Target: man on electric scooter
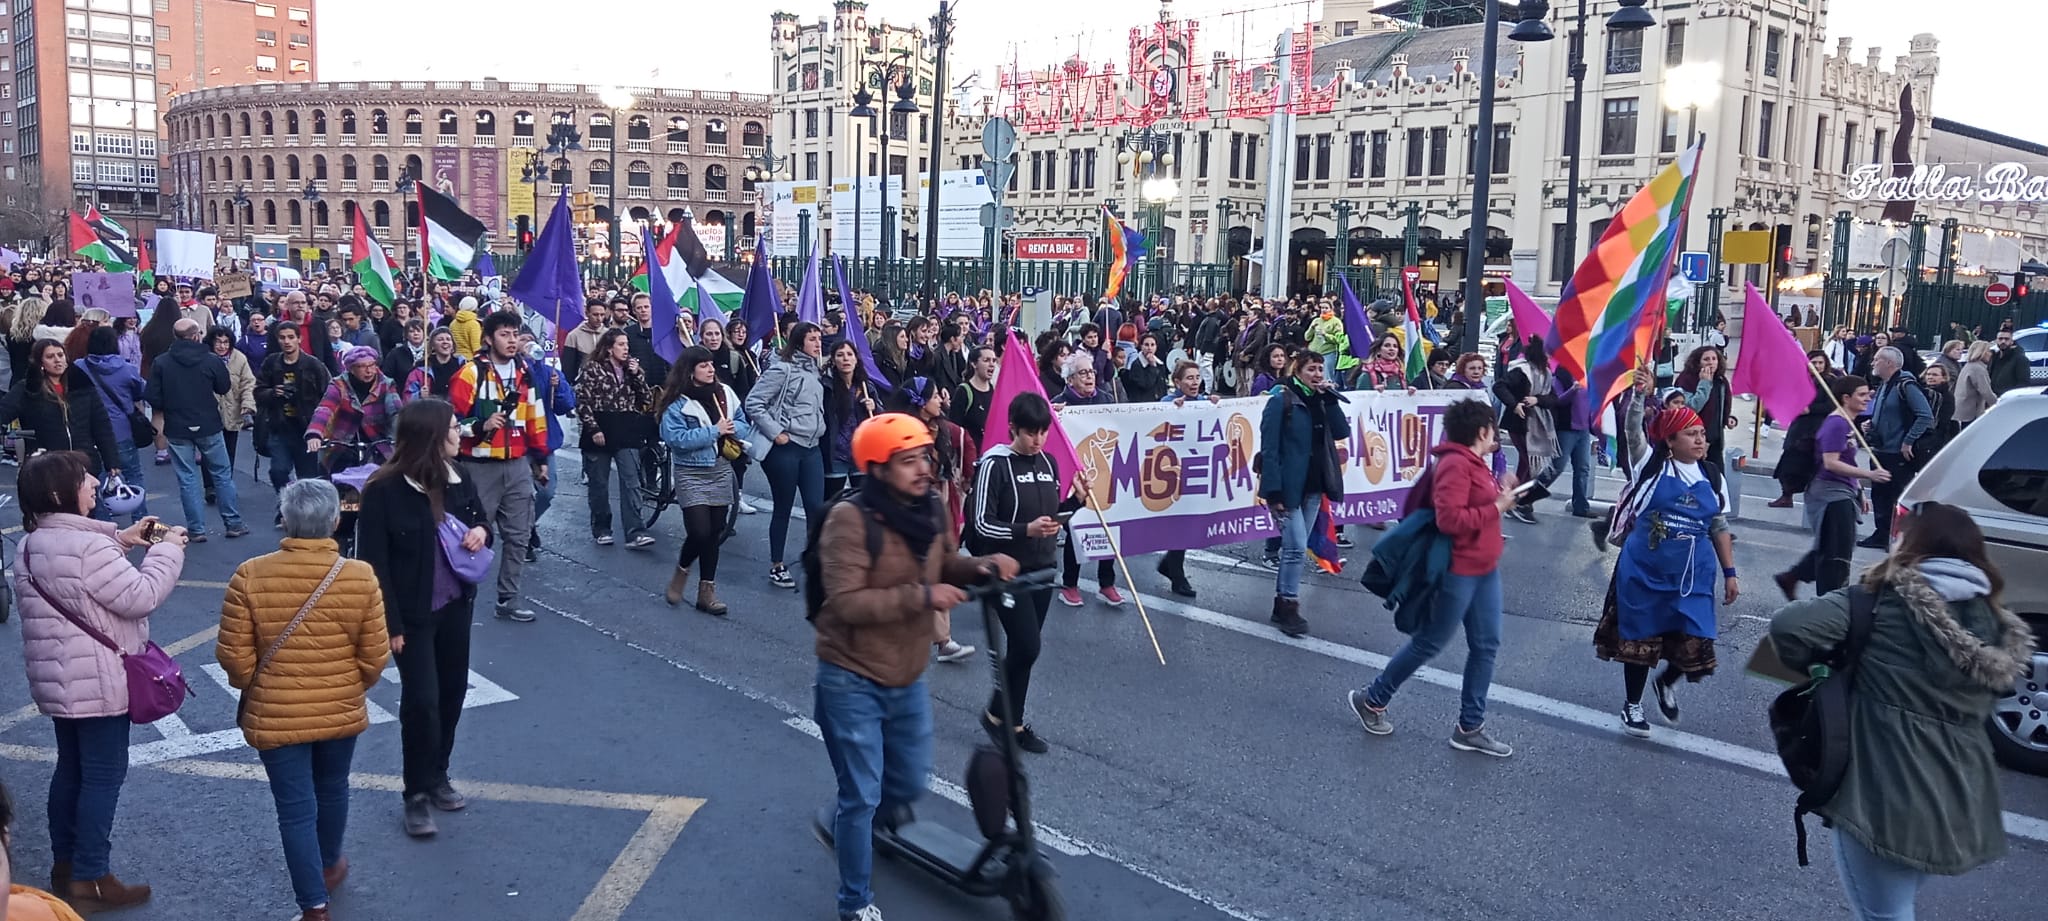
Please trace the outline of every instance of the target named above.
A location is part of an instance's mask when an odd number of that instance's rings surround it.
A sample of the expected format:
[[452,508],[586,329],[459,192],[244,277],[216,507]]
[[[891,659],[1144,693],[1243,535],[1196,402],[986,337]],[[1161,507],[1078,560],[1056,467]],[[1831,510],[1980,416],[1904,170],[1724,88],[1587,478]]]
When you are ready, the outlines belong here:
[[814,615],[818,664],[814,709],[837,779],[838,792],[832,827],[840,874],[837,907],[841,921],[882,921],[870,888],[873,858],[872,829],[877,811],[895,821],[925,789],[932,748],[931,705],[923,674],[939,630],[937,612],[953,608],[968,598],[962,588],[992,573],[1005,580],[1018,575],[1018,562],[1002,553],[976,558],[958,555],[956,531],[935,488],[930,426],[904,413],[887,413],[863,421],[852,437],[852,460],[870,479],[855,495],[832,505],[809,552],[817,554],[822,601]]

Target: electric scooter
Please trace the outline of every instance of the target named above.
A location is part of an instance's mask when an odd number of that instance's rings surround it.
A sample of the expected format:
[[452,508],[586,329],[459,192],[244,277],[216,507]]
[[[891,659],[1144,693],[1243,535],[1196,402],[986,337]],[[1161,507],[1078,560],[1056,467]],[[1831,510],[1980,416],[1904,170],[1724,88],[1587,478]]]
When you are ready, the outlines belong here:
[[[983,610],[990,662],[1000,700],[1002,746],[979,745],[970,763],[966,787],[983,841],[977,842],[937,823],[918,820],[906,804],[876,815],[872,833],[875,849],[905,862],[961,892],[978,897],[1001,897],[1010,904],[1015,921],[1064,921],[1066,914],[1049,859],[1039,851],[1030,814],[1028,782],[1021,768],[1014,722],[1010,720],[1001,627],[996,607],[1014,608],[1023,592],[1054,587],[1057,574],[1050,568],[1022,574],[1007,582],[994,580],[968,589],[969,600],[984,600]],[[831,845],[835,807],[827,806],[814,819],[814,830],[822,842]]]

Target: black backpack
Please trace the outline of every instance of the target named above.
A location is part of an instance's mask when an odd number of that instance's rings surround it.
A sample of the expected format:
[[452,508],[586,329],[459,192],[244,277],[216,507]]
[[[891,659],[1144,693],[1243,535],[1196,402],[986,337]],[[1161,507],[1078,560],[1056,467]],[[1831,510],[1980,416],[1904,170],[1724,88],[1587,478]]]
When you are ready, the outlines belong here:
[[1790,779],[1800,792],[1795,804],[1794,818],[1799,866],[1809,866],[1804,816],[1830,803],[1844,780],[1851,756],[1850,707],[1856,673],[1874,625],[1876,596],[1858,585],[1849,589],[1849,626],[1847,636],[1825,665],[1815,667],[1807,681],[1780,694],[1769,707],[1769,722],[1779,756]]
[[883,528],[874,514],[859,508],[859,488],[849,488],[807,520],[807,543],[800,561],[803,578],[803,590],[807,620],[815,621],[824,601],[824,588],[821,575],[822,559],[820,540],[822,529],[834,509],[842,504],[854,503],[863,520],[865,545],[871,561],[879,556],[882,548]]

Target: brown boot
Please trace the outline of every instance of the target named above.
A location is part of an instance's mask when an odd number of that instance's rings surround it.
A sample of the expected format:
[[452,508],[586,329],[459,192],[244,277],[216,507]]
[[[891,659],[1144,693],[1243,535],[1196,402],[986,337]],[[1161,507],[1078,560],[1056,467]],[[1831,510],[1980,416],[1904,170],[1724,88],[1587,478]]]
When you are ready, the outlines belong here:
[[348,859],[344,856],[339,858],[333,865],[323,869],[323,882],[330,895],[345,882],[349,874],[350,865]]
[[1286,598],[1276,598],[1274,620],[1283,634],[1289,637],[1300,637],[1309,634],[1309,624],[1299,615],[1300,603],[1298,599]]
[[50,887],[48,891],[54,894],[60,894],[66,892],[72,876],[72,863],[68,861],[54,862],[50,873]]
[[664,597],[668,605],[675,606],[679,604],[683,598],[689,575],[688,567],[677,567],[667,585]]
[[110,873],[98,879],[89,881],[73,880],[68,883],[65,897],[80,913],[90,913],[128,907],[148,901],[151,896],[151,888],[147,885],[131,885],[123,883]]
[[717,616],[724,616],[728,611],[728,606],[716,598],[714,582],[708,579],[700,579],[698,583],[698,590],[695,606],[698,610]]

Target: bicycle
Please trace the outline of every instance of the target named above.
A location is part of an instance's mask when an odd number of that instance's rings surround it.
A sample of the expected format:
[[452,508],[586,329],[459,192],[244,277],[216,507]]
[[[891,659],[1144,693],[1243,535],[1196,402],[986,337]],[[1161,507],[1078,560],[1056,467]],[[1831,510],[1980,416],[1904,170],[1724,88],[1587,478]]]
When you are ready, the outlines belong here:
[[642,525],[651,530],[661,513],[677,502],[670,451],[667,445],[656,439],[650,439],[640,450],[640,474],[639,495]]
[[356,528],[363,487],[393,446],[393,439],[387,438],[364,440],[359,433],[347,442],[321,441],[320,450],[332,449],[324,468],[324,477],[336,487],[339,501],[339,519],[334,536],[341,556],[353,558],[356,545]]

